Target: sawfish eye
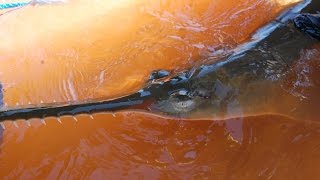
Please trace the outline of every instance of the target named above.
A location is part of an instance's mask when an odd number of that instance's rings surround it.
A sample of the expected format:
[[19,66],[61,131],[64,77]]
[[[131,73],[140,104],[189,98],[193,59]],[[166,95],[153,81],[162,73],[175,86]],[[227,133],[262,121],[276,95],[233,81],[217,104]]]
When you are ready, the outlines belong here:
[[178,100],[186,100],[191,99],[191,97],[189,91],[188,91],[184,89],[177,91],[171,94],[170,97],[171,98],[176,98]]

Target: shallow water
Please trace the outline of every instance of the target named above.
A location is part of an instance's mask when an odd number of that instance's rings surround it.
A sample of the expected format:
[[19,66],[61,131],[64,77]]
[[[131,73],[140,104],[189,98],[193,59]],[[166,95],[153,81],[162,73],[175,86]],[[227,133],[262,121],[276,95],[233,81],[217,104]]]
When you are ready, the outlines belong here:
[[20,177],[24,179],[37,178],[61,179],[79,178],[104,179],[106,175],[112,179],[124,178],[129,179],[170,179],[177,177],[188,179],[194,178],[199,179],[207,178],[226,179],[313,179],[320,176],[319,171],[319,144],[320,128],[318,124],[305,123],[279,115],[265,115],[253,117],[238,118],[222,121],[202,120],[189,121],[160,117],[154,115],[136,112],[121,112],[114,114],[96,114],[93,121],[86,117],[78,117],[79,121],[75,122],[71,119],[63,119],[63,125],[53,120],[47,121],[47,127],[35,121],[31,129],[22,123],[20,128],[8,125],[1,147],[1,168],[0,175],[9,179]]
[[[5,122],[5,130],[0,129],[0,177],[7,179],[44,179],[77,179],[81,178],[100,179],[171,179],[178,177],[185,179],[313,179],[319,178],[320,156],[319,146],[320,126],[318,110],[320,106],[320,61],[320,46],[317,44],[300,51],[300,56],[281,80],[270,85],[281,88],[269,91],[271,99],[262,102],[251,101],[252,110],[237,114],[234,108],[228,116],[217,118],[207,115],[207,108],[197,113],[192,120],[148,113],[144,111],[126,111],[100,113],[89,116],[84,114],[73,117],[61,117],[61,123],[55,118],[46,118],[44,125],[37,118],[30,121],[30,128],[25,121]],[[76,1],[63,6],[26,7],[0,17],[0,81],[4,89],[4,104],[9,108],[30,103],[37,105],[48,102],[59,101],[75,101],[93,98],[111,98],[134,92],[143,86],[152,70],[167,69],[173,74],[197,65],[215,62],[232,53],[237,46],[249,41],[255,31],[272,20],[296,1],[286,0],[242,0],[235,2],[231,0],[169,1],[131,1],[107,1],[101,4],[82,1]],[[282,98],[279,102],[274,94]]]
[[4,87],[4,98],[7,105],[11,107],[20,105],[45,103],[83,100],[90,98],[109,98],[132,93],[144,85],[151,71],[161,69],[178,72],[196,65],[205,63],[208,58],[215,59],[230,53],[233,48],[249,39],[256,29],[269,22],[295,1],[269,0],[239,0],[235,5],[233,0],[216,1],[210,0],[192,1],[149,1],[145,0],[131,1],[124,0],[120,2],[110,0],[104,3],[78,3],[62,6],[26,7],[1,17],[0,22],[1,29],[0,34],[0,52],[1,56],[0,79]]

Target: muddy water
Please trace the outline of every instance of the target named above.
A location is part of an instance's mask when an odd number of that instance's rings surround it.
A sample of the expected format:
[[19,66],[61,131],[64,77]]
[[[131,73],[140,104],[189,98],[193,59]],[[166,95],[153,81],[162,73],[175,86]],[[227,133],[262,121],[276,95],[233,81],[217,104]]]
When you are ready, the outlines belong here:
[[[241,117],[221,120],[209,118],[197,119],[181,119],[170,117],[164,117],[137,111],[124,111],[113,114],[108,113],[94,114],[92,118],[86,115],[77,115],[75,120],[69,117],[61,117],[61,124],[54,118],[48,118],[45,126],[37,119],[31,120],[31,128],[23,121],[18,121],[16,127],[10,122],[5,122],[6,130],[0,134],[0,176],[9,179],[21,178],[26,179],[69,179],[74,178],[109,179],[172,179],[176,177],[187,179],[318,179],[320,163],[319,139],[320,127],[318,116],[319,99],[320,47],[316,47],[303,51],[301,57],[287,74],[282,82],[282,89],[287,95],[287,100],[279,102],[279,107],[292,107],[292,117],[272,113],[276,107],[266,105],[263,112],[245,114]],[[292,1],[247,0],[235,1],[173,1],[129,3],[124,0],[121,4],[117,3],[109,4],[116,8],[111,10],[104,6],[81,2],[72,5],[73,9],[67,5],[62,7],[28,7],[0,18],[2,28],[0,45],[1,59],[0,76],[4,89],[4,102],[11,106],[18,104],[47,102],[73,100],[95,97],[111,97],[133,91],[144,83],[150,71],[160,68],[178,71],[199,63],[204,63],[207,57],[217,58],[228,53],[237,45],[246,41],[254,30],[272,19]],[[32,27],[36,25],[44,28],[39,30]],[[104,17],[89,22],[94,17]],[[120,28],[119,24],[128,28]],[[92,13],[84,14],[85,10]],[[64,27],[57,26],[58,22]],[[267,16],[260,16],[261,12]]]
[[24,179],[34,178],[65,179],[79,178],[104,179],[106,175],[112,179],[124,178],[129,179],[170,179],[177,177],[188,179],[194,178],[199,179],[207,178],[226,179],[314,179],[319,176],[320,156],[319,152],[320,125],[311,123],[304,123],[280,115],[265,115],[253,117],[237,118],[223,121],[201,120],[190,121],[186,120],[176,120],[138,112],[121,112],[114,114],[98,114],[94,115],[94,121],[86,117],[77,117],[79,121],[75,122],[71,119],[65,118],[62,125],[55,121],[47,121],[47,127],[35,121],[32,128],[24,126],[24,123],[17,123],[21,126],[19,129],[9,124],[1,146],[0,166],[1,168],[0,175],[9,179],[20,177]]
[[241,117],[221,120],[217,119],[180,119],[133,111],[123,111],[112,114],[106,113],[94,114],[92,119],[87,115],[80,115],[76,116],[77,121],[70,117],[61,117],[61,124],[54,118],[48,118],[45,126],[37,119],[31,120],[31,128],[23,121],[17,121],[18,128],[9,122],[5,122],[6,129],[3,134],[0,150],[0,176],[10,179],[19,177],[25,179],[35,178],[64,179],[77,178],[103,179],[106,175],[111,179],[125,178],[130,179],[171,179],[177,177],[188,179],[194,178],[199,179],[207,178],[222,179],[317,179],[320,175],[318,170],[320,166],[320,144],[318,140],[320,136],[320,126],[318,112],[319,108],[319,74],[320,70],[319,57],[320,47],[315,48],[304,52],[304,56],[295,64],[284,80],[283,87],[289,95],[301,97],[298,102],[290,100],[278,103],[304,109],[300,111],[296,109],[292,111],[304,112],[293,118],[277,114],[264,113],[248,115]]
[[146,81],[151,71],[158,69],[165,69],[171,71],[181,71],[197,64],[204,64],[207,58],[217,59],[230,53],[234,47],[248,40],[250,36],[255,30],[273,19],[289,6],[293,5],[298,0],[241,0],[236,2],[232,0],[170,1],[153,1],[143,0],[131,1],[127,0],[117,1],[110,0],[102,3],[86,1],[78,1],[62,6],[26,7],[2,16],[0,20],[0,52],[1,56],[0,79],[4,88],[4,99],[8,106],[13,106],[31,103],[36,104],[43,102],[50,103],[56,101],[74,101],[92,98],[108,98],[131,93],[140,88]]

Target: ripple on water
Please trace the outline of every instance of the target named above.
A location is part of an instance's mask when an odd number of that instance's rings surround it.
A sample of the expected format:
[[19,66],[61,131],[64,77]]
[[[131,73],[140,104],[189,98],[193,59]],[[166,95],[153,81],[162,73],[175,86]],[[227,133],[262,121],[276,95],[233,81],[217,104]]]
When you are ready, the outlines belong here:
[[[110,98],[134,92],[144,84],[153,70],[164,69],[177,72],[205,62],[209,59],[217,59],[230,53],[233,48],[247,40],[255,30],[273,19],[288,6],[292,5],[292,0],[285,3],[267,0],[239,0],[236,4],[231,0],[224,1],[208,0],[195,1],[191,0],[167,1],[149,1],[145,0],[132,2],[126,1],[105,3],[80,1],[72,5],[56,6],[29,7],[18,10],[0,18],[1,29],[0,34],[1,73],[0,80],[3,84],[5,89],[4,100],[9,106],[45,103],[73,101],[104,97]],[[43,27],[35,30],[35,26]]]
[[[72,120],[65,119],[62,125],[54,121],[48,121],[46,126],[40,126],[35,129],[30,127],[25,130],[23,139],[18,141],[20,132],[13,126],[9,126],[5,132],[0,154],[1,169],[0,176],[11,178],[30,177],[44,178],[49,176],[53,178],[70,177],[76,178],[85,177],[101,177],[107,175],[111,178],[129,177],[162,178],[184,177],[189,178],[220,178],[224,177],[242,179],[270,178],[311,177],[320,176],[318,169],[320,165],[318,159],[319,146],[318,142],[320,129],[318,124],[307,123],[278,115],[264,115],[229,119],[224,121],[202,120],[192,120],[184,121],[136,112],[118,112],[114,118],[111,114],[94,114],[94,120],[79,117],[79,121],[75,124]],[[241,138],[239,138],[237,133],[241,133]]]

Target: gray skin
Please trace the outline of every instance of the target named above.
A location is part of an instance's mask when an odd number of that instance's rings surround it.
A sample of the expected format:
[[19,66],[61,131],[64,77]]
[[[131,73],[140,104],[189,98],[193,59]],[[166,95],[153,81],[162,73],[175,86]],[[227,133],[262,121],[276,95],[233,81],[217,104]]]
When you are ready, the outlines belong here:
[[[181,74],[172,78],[160,85],[151,85],[144,90],[152,94],[157,95],[151,110],[167,114],[190,117],[195,116],[215,116],[219,117],[226,116],[238,116],[251,113],[271,111],[275,113],[280,113],[288,115],[293,115],[292,110],[299,108],[300,97],[288,93],[290,87],[285,86],[286,81],[285,77],[287,73],[291,71],[294,65],[304,55],[304,50],[308,49],[312,49],[315,44],[319,43],[320,37],[320,15],[304,13],[296,16],[290,20],[285,17],[280,17],[276,23],[281,24],[275,30],[264,39],[255,44],[236,51],[236,53],[211,65],[205,65]],[[306,12],[313,12],[314,7],[320,7],[320,1],[313,1],[301,11]],[[275,26],[274,22],[270,25]],[[266,25],[266,29],[270,28]],[[283,103],[287,101],[291,102]]]
[[[86,114],[124,109],[142,109],[147,110],[149,106],[150,111],[174,115],[191,117],[201,115],[206,116],[210,115],[214,116],[237,115],[244,113],[256,112],[260,110],[265,110],[263,105],[274,106],[279,109],[279,113],[287,113],[291,107],[281,110],[282,106],[277,107],[277,101],[284,101],[286,96],[280,93],[282,77],[291,69],[293,65],[300,57],[301,51],[307,48],[311,48],[314,44],[319,43],[317,39],[311,36],[313,33],[312,29],[316,29],[319,18],[309,18],[307,14],[297,16],[302,18],[295,18],[289,21],[280,19],[275,25],[273,21],[269,27],[277,27],[274,31],[265,38],[259,41],[255,44],[248,44],[234,54],[211,65],[204,65],[200,67],[192,69],[171,78],[167,77],[168,73],[164,71],[153,73],[151,82],[144,88],[136,93],[118,99],[110,100],[96,99],[89,101],[73,103],[56,104],[46,104],[41,107],[37,106],[22,107],[15,109],[3,109],[0,113],[0,121],[36,118],[57,117],[68,115]],[[144,103],[154,102],[150,106]],[[294,27],[299,22],[298,28]]]
[[[287,97],[285,89],[283,91],[282,80],[285,75],[299,58],[303,49],[310,48],[319,41],[318,40],[294,28],[291,22],[283,25],[270,34],[267,38],[259,42],[255,47],[241,53],[229,57],[223,61],[222,65],[218,63],[201,67],[182,74],[179,76],[172,78],[161,87],[162,91],[167,92],[158,98],[152,106],[153,110],[168,114],[182,116],[194,116],[198,117],[201,113],[204,116],[216,116],[218,117],[232,115],[239,115],[252,112],[264,111],[267,106],[277,106],[277,102],[282,101]],[[279,109],[278,113],[287,113],[291,107],[285,109]],[[150,87],[150,91],[157,91]]]

